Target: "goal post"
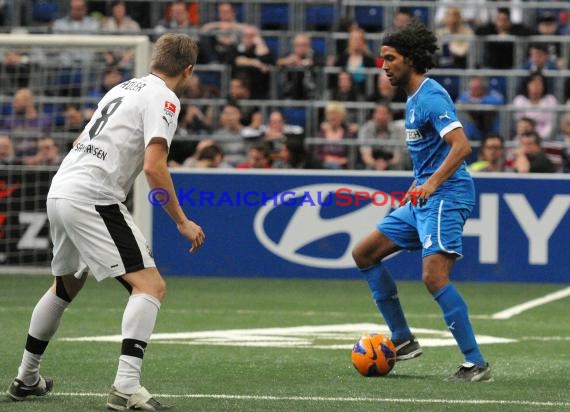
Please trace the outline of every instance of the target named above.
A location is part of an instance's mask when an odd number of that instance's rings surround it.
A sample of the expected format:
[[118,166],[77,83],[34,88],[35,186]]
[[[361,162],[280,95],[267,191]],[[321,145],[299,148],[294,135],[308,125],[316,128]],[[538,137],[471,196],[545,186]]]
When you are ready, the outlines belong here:
[[[26,159],[26,150],[37,150],[36,145],[39,137],[50,136],[58,144],[62,156],[66,155],[66,147],[76,137],[80,129],[68,127],[67,106],[72,105],[94,109],[101,96],[89,92],[101,87],[104,74],[110,67],[119,67],[126,77],[141,77],[149,73],[151,49],[151,41],[147,36],[141,35],[17,34],[0,34],[0,135],[9,135],[15,147],[20,160]],[[0,161],[0,273],[21,273],[48,272],[51,256],[51,245],[45,203],[49,182],[58,167],[39,165],[23,165],[20,161],[4,166]],[[133,206],[133,217],[151,242],[151,211],[146,196],[145,182],[139,177],[135,185],[135,198]],[[18,118],[13,96],[22,89],[28,89],[32,92],[34,104],[42,121],[31,123]],[[129,56],[117,65],[108,61],[108,56]],[[72,82],[73,89],[65,89]]]

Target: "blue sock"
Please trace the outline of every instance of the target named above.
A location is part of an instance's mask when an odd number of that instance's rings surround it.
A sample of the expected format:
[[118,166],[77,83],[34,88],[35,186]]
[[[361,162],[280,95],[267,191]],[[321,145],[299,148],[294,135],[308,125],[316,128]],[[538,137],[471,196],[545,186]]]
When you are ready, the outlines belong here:
[[468,308],[463,298],[453,285],[449,283],[433,295],[434,299],[438,302],[442,310],[444,318],[449,330],[453,335],[461,351],[464,355],[465,361],[484,366],[486,363],[480,351],[476,341],[473,329],[468,316]]
[[395,340],[407,339],[412,335],[404,315],[397,293],[396,285],[391,275],[381,262],[376,265],[362,271],[366,278],[374,300],[378,308],[385,320],[392,334],[390,339]]

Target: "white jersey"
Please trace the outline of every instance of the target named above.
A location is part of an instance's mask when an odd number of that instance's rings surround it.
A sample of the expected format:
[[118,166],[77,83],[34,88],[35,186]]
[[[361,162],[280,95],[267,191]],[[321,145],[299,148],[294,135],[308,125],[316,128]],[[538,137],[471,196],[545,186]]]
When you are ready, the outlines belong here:
[[91,120],[79,136],[79,141],[64,159],[58,171],[54,177],[47,198],[62,198],[79,201],[90,204],[105,205],[123,202],[143,166],[145,148],[153,137],[165,138],[169,147],[176,129],[180,106],[179,100],[173,91],[168,88],[163,80],[151,74],[141,78],[135,78],[117,85],[102,98]]

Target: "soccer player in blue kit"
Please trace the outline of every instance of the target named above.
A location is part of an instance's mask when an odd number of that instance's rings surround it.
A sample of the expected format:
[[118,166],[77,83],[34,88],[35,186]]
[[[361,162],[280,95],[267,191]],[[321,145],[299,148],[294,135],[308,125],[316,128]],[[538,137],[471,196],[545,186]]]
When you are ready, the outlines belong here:
[[462,256],[462,233],[465,222],[472,210],[475,202],[475,191],[472,179],[466,169],[465,159],[471,154],[470,144],[457,117],[453,103],[447,91],[434,80],[424,75],[434,64],[434,53],[438,49],[435,34],[419,23],[414,23],[400,30],[386,35],[383,40],[381,50],[382,66],[392,85],[403,88],[407,95],[405,121],[407,146],[413,161],[415,180],[404,199],[404,205],[388,214],[377,226],[375,230],[359,242],[353,251],[354,260],[366,278],[374,299],[392,334],[391,338],[397,349],[397,361],[412,359],[422,354],[422,349],[410,330],[398,298],[396,284],[382,262],[384,258],[401,249],[422,249],[422,280],[442,310],[444,319],[464,356],[464,362],[448,380],[470,382],[491,380],[491,369],[479,349],[469,317],[466,303],[449,278],[456,259]]

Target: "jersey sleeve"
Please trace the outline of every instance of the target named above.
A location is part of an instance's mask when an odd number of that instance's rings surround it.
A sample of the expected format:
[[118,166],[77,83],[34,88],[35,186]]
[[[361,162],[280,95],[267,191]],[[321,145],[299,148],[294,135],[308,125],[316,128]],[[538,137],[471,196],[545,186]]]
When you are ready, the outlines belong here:
[[178,98],[172,93],[168,93],[164,92],[154,96],[147,102],[143,118],[143,129],[145,148],[153,137],[161,137],[167,139],[167,146],[170,147],[177,125],[178,116],[180,111],[180,103]]
[[429,118],[432,125],[442,139],[450,131],[463,126],[458,119],[454,104],[448,94],[441,91],[433,91],[429,97],[430,103],[427,107],[427,115]]

